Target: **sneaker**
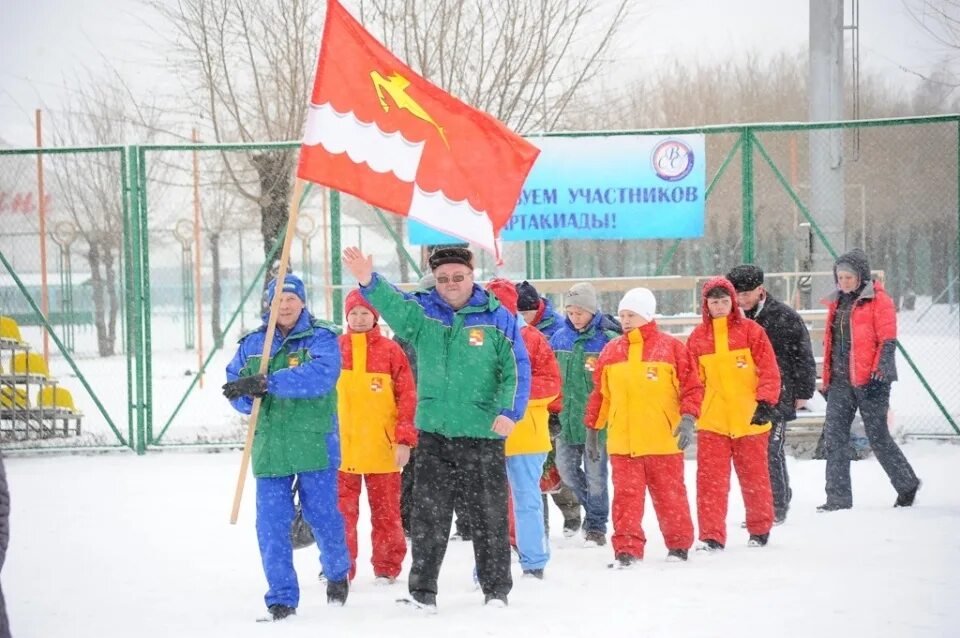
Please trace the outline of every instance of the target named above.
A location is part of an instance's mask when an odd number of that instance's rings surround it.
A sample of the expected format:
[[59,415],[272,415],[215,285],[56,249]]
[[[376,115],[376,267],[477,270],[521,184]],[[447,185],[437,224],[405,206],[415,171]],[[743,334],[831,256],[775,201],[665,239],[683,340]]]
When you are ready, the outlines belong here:
[[616,562],[611,566],[620,569],[625,569],[629,568],[637,563],[642,559],[625,552],[622,552],[617,554],[615,558]]
[[374,582],[375,585],[380,586],[387,586],[395,584],[397,582],[397,578],[384,575],[376,575]]
[[579,531],[581,527],[581,522],[578,518],[564,521],[563,532],[563,536],[566,538],[570,538],[575,536]]
[[523,577],[536,579],[543,580],[544,576],[544,569],[526,569],[522,573]]
[[716,552],[724,550],[724,545],[717,541],[713,539],[705,539],[699,543],[697,547],[697,551]]
[[763,547],[768,543],[769,533],[764,534],[751,534],[748,541],[748,547]]
[[268,607],[268,610],[273,621],[279,621],[291,616],[296,615],[296,608],[280,604],[275,604]]
[[673,562],[688,561],[688,550],[684,549],[670,549],[668,553],[666,561]]
[[816,507],[816,511],[820,513],[830,512],[842,510],[851,509],[853,505],[842,505],[828,502]]
[[604,532],[594,531],[586,531],[584,535],[584,545],[590,547],[598,547],[606,544],[606,538]]
[[488,607],[497,608],[504,608],[508,606],[507,595],[486,594],[485,597],[484,605]]
[[917,485],[912,489],[902,493],[899,493],[895,503],[893,507],[909,507],[913,506],[917,493],[922,485],[922,481],[918,481]]
[[347,600],[349,589],[349,581],[345,579],[341,581],[327,581],[327,600],[328,604],[333,605],[343,606]]

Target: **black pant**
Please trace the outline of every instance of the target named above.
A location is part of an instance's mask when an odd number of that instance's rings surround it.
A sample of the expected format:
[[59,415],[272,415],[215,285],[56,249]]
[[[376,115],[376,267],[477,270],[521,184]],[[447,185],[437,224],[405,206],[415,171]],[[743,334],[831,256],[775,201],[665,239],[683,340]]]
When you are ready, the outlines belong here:
[[852,387],[844,378],[830,384],[824,429],[824,450],[826,458],[826,493],[828,503],[843,506],[852,506],[852,491],[848,447],[851,426],[855,413],[859,409],[872,450],[891,481],[898,494],[909,491],[917,486],[919,481],[911,466],[890,434],[887,424],[890,384],[876,382],[860,387]]
[[417,447],[412,448],[409,460],[402,470],[401,481],[400,511],[403,530],[407,537],[411,537],[411,514],[413,506],[413,498],[414,480],[416,468],[416,455]]
[[409,579],[409,591],[416,600],[430,604],[436,601],[438,575],[446,550],[455,500],[458,495],[462,495],[470,524],[478,578],[481,589],[488,596],[506,596],[512,588],[507,510],[507,480],[503,439],[447,438],[436,434],[421,432],[418,446],[417,469],[415,475],[411,523],[412,539],[412,562]]
[[775,515],[781,517],[786,515],[792,496],[786,462],[785,445],[786,423],[773,421],[768,446],[768,461]]

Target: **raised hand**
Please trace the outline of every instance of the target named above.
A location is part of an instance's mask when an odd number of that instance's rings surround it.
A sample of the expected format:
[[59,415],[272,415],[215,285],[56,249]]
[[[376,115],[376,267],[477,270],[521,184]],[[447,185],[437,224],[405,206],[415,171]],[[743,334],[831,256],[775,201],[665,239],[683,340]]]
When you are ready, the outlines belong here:
[[363,254],[358,247],[350,247],[344,248],[342,259],[344,265],[358,281],[361,286],[365,286],[369,285],[372,279],[373,267],[372,256]]

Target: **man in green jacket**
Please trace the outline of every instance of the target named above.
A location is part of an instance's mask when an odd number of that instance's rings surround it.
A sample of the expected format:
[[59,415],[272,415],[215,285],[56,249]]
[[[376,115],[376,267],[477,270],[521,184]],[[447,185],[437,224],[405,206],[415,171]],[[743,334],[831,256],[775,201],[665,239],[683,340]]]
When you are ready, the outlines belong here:
[[437,285],[429,294],[405,295],[373,271],[372,259],[355,248],[345,249],[343,262],[360,283],[362,293],[399,337],[413,344],[416,350],[418,402],[415,422],[420,431],[411,520],[412,563],[409,581],[410,600],[402,601],[432,613],[436,610],[437,580],[450,532],[455,498],[462,497],[471,526],[478,580],[488,605],[505,606],[512,586],[507,511],[507,480],[505,467],[504,442],[526,409],[530,384],[530,363],[514,314],[502,307],[496,297],[473,282],[472,252],[459,246],[437,249],[428,260]]
[[[227,381],[222,390],[235,409],[249,415],[255,397],[263,397],[252,448],[252,464],[256,482],[256,527],[263,566],[269,587],[265,600],[273,621],[295,615],[300,597],[290,532],[295,513],[292,488],[295,477],[304,519],[311,526],[321,552],[320,561],[327,583],[328,604],[344,605],[348,592],[348,574],[351,564],[346,545],[343,519],[338,509],[337,478],[340,462],[336,385],[340,373],[341,357],[335,326],[316,319],[306,310],[304,282],[290,273],[285,277],[267,374],[259,374],[268,316],[264,316],[264,324],[241,339],[238,350],[227,368]],[[267,295],[271,302],[276,291],[276,279],[268,285]]]

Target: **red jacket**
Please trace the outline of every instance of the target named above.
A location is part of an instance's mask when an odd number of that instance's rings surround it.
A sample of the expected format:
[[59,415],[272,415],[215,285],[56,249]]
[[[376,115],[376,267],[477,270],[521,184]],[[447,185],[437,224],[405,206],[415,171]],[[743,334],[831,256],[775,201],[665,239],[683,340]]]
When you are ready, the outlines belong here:
[[[702,307],[703,321],[692,332],[687,342],[687,348],[698,361],[701,378],[705,386],[705,395],[698,428],[735,438],[767,431],[771,425],[757,426],[749,424],[758,402],[763,401],[775,407],[778,402],[781,386],[780,373],[773,348],[763,328],[755,322],[743,316],[736,302],[736,291],[726,278],[718,277],[704,283]],[[725,288],[731,296],[732,310],[727,317],[716,319],[710,317],[706,296],[709,291],[719,286]]]
[[342,458],[340,471],[362,474],[399,471],[393,460],[395,444],[415,446],[417,442],[417,431],[414,425],[414,415],[417,401],[414,380],[408,360],[399,345],[381,334],[379,326],[375,325],[369,332],[344,334],[339,337],[342,365],[341,375],[337,386]]
[[[851,341],[850,382],[855,386],[862,386],[868,383],[873,372],[877,370],[881,351],[881,346],[886,340],[897,339],[897,329],[895,308],[892,300],[878,280],[867,284],[854,304],[850,317]],[[824,338],[823,387],[827,388],[830,382],[831,370],[832,333],[834,320],[838,305],[838,295],[835,293],[825,300],[828,310]]]
[[589,428],[608,430],[607,449],[609,453],[636,456],[680,453],[674,431],[684,413],[698,418],[704,393],[696,362],[679,339],[659,331],[655,322],[651,322],[611,341],[603,348],[593,374],[594,386],[588,401],[584,423]]

